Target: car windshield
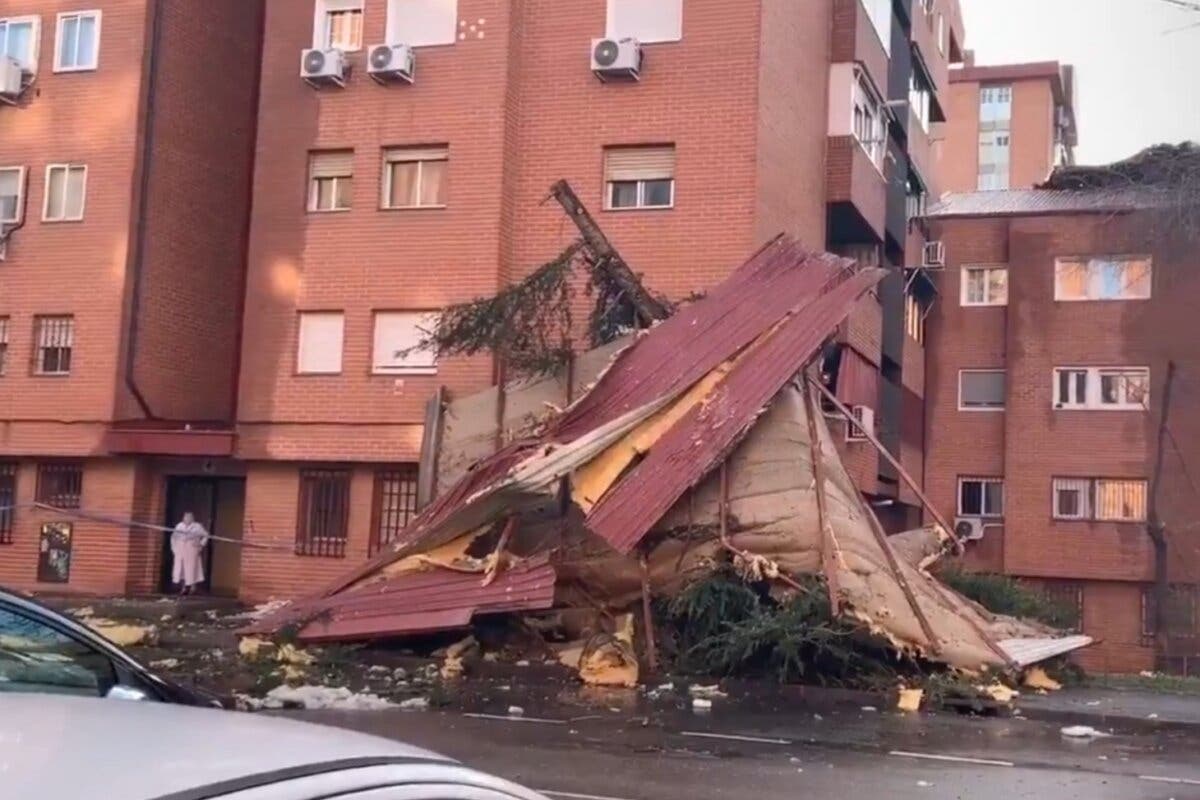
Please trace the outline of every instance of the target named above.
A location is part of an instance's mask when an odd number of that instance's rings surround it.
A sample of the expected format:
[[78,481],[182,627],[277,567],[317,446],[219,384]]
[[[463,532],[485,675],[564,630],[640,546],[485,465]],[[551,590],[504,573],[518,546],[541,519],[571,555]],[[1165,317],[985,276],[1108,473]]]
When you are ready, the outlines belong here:
[[54,692],[95,696],[104,694],[115,682],[111,663],[102,653],[52,627],[43,621],[0,607],[0,692]]

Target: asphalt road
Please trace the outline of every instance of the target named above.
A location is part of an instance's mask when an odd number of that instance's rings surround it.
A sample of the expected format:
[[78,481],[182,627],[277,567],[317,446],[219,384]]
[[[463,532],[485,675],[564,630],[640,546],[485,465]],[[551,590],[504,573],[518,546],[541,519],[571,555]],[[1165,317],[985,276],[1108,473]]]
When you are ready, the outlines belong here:
[[1104,798],[1200,798],[1200,738],[1192,732],[1115,731],[1112,735],[1081,741],[1063,737],[1059,725],[1020,719],[973,719],[954,715],[914,716],[856,710],[754,714],[722,709],[720,700],[713,713],[697,714],[685,709],[645,717],[618,707],[601,707],[545,718],[442,712],[351,712],[325,711],[289,712],[290,716],[395,738],[456,757],[468,764],[566,800],[666,800],[712,798],[791,800],[798,798],[969,798],[973,800],[1036,798],[1100,800]]

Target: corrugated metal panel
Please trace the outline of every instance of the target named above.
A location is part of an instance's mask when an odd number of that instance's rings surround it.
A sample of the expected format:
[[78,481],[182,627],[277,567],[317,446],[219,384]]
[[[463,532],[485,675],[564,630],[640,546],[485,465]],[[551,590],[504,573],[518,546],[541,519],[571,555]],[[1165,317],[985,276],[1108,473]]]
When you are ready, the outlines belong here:
[[547,554],[541,554],[498,574],[492,585],[483,586],[483,575],[439,570],[410,573],[321,599],[295,603],[245,629],[242,633],[268,633],[291,624],[302,624],[297,637],[303,641],[348,640],[427,632],[465,627],[476,616],[519,610],[549,609],[553,604],[556,575]]
[[678,395],[757,338],[787,314],[812,300],[851,274],[852,261],[827,254],[811,254],[793,240],[782,237],[771,242],[700,301],[680,308],[672,317],[661,323],[618,358],[595,387],[558,421],[550,434],[555,441],[568,442],[632,410],[664,396]]
[[1170,199],[1162,192],[1144,189],[1081,190],[1077,191],[1063,190],[1030,189],[1024,190],[989,191],[947,194],[929,210],[926,217],[932,219],[984,216],[1005,216],[1087,212],[1096,213],[1118,213],[1163,206]]
[[[885,270],[871,269],[861,271],[796,312],[737,363],[729,375],[701,405],[697,406],[668,431],[637,466],[604,495],[588,516],[587,526],[621,553],[629,552],[690,486],[695,485],[727,455],[755,421],[764,407],[814,356],[836,325],[847,316],[855,301],[884,276]],[[681,362],[682,351],[676,352],[676,360]]]
[[1018,666],[1025,667],[1067,653],[1083,648],[1093,643],[1093,637],[1082,635],[1076,635],[1058,638],[1029,638],[1007,639],[999,642],[1000,647]]

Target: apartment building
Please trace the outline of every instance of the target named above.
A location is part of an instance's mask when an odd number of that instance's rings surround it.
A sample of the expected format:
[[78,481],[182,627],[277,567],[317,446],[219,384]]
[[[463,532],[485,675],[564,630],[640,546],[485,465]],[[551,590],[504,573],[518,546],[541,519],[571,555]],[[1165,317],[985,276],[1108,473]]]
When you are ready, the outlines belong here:
[[[932,312],[926,392],[929,404],[925,486],[933,500],[970,540],[966,563],[973,568],[1021,576],[1077,611],[1081,629],[1100,641],[1080,655],[1087,668],[1102,671],[1139,671],[1165,665],[1179,669],[1187,656],[1195,670],[1200,554],[1194,529],[1200,502],[1190,481],[1188,460],[1200,451],[1200,418],[1193,412],[1200,358],[1192,341],[1180,335],[1200,296],[1190,248],[1184,247],[1152,215],[1147,198],[1134,192],[1028,190],[951,195],[930,212],[931,225],[945,247],[947,266],[937,277],[941,299]],[[1154,465],[1162,447],[1159,515],[1168,532],[1169,629],[1159,638],[1154,607],[1155,550],[1147,529]],[[1161,430],[1169,361],[1174,364],[1168,426]]]
[[[179,476],[211,472],[210,458],[232,455],[232,429],[253,137],[261,9],[251,0],[88,0],[4,0],[0,5],[0,550],[0,584],[50,590],[153,591],[160,587],[161,535],[102,522],[100,516],[163,523]],[[213,557],[236,563],[236,553],[219,544]]]
[[1075,116],[1075,79],[1073,67],[1056,61],[986,66],[975,65],[969,51],[962,67],[950,70],[947,122],[940,131],[939,170],[943,178],[945,191],[965,192],[1031,188],[1047,179],[1053,167],[1073,164],[1077,135]]
[[[840,388],[898,453],[905,399],[920,398],[921,346],[905,333],[905,274],[910,217],[935,185],[926,131],[943,116],[949,69],[963,36],[957,4],[944,0],[757,0],[734,4],[719,0],[444,0],[314,0],[298,15],[293,0],[268,0],[235,453],[246,477],[245,537],[258,545],[242,554],[240,593],[249,598],[295,594],[338,574],[395,536],[415,509],[425,404],[440,389],[457,398],[490,385],[499,372],[489,357],[436,359],[411,350],[428,315],[449,304],[492,293],[555,256],[577,236],[572,224],[545,195],[556,180],[567,178],[622,254],[653,290],[675,299],[711,286],[770,236],[786,231],[807,242],[896,267],[896,278],[846,325],[839,359]],[[888,506],[899,524],[912,518],[896,478],[863,441],[845,444],[862,489]],[[919,444],[921,408],[910,403],[908,413]],[[920,475],[919,446],[905,456]]]

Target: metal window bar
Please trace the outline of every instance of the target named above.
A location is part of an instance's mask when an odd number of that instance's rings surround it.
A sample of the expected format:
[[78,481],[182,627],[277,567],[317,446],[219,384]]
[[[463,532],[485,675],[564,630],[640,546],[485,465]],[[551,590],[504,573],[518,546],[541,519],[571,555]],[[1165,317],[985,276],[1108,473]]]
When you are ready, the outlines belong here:
[[44,462],[38,464],[35,492],[36,502],[59,508],[79,508],[81,504],[83,469],[81,464],[69,462]]
[[1047,581],[1042,588],[1042,594],[1057,606],[1074,611],[1075,615],[1075,623],[1071,630],[1075,632],[1081,632],[1083,628],[1084,600],[1083,588],[1082,584],[1068,581]]
[[12,544],[15,512],[14,508],[16,501],[16,464],[0,462],[0,545]]
[[64,375],[70,373],[72,357],[74,320],[72,316],[35,317],[35,340],[37,344],[34,353],[35,361],[34,368],[35,374],[48,375]]
[[300,489],[296,546],[295,550],[298,555],[341,558],[345,556],[348,522],[350,481],[351,475],[350,470],[302,470],[300,474]]
[[416,465],[404,465],[399,467],[378,471],[375,476],[372,523],[369,551],[372,555],[395,541],[417,512],[418,469]]

